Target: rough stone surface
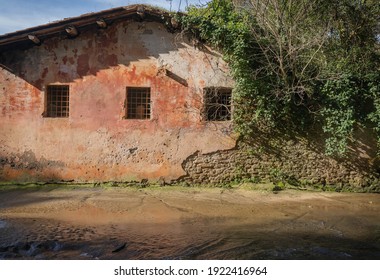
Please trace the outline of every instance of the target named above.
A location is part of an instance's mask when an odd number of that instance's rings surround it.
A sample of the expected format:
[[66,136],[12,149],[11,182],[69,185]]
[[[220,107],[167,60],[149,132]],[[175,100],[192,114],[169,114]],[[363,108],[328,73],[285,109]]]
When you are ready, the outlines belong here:
[[343,159],[336,159],[326,156],[322,150],[310,146],[310,142],[305,139],[290,140],[276,139],[275,135],[272,139],[274,143],[257,141],[255,145],[239,143],[236,148],[204,154],[196,152],[184,161],[183,167],[187,174],[180,179],[195,184],[206,183],[223,184],[235,181],[248,181],[255,182],[268,181],[276,183],[280,182],[298,186],[309,186],[330,187],[336,189],[347,189],[360,191],[380,191],[380,170],[378,162],[372,162],[367,158],[360,158],[356,152]]

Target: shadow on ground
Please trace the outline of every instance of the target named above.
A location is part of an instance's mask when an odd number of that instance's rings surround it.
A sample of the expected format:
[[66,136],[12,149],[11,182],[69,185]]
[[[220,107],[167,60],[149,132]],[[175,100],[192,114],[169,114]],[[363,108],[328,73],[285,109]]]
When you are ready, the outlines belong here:
[[[104,225],[96,227],[91,226],[83,227],[49,220],[29,219],[14,219],[5,221],[0,224],[0,259],[220,259],[278,259],[282,260],[313,259],[380,259],[379,232],[369,236],[363,236],[359,239],[348,238],[343,235],[330,233],[324,234],[318,234],[305,227],[304,232],[278,231],[273,232],[260,229],[253,229],[251,225],[227,226],[207,225],[190,225],[186,223],[159,225],[141,225],[133,224],[120,226],[116,224]],[[266,224],[263,228],[271,228]],[[28,227],[28,231],[23,230]]]

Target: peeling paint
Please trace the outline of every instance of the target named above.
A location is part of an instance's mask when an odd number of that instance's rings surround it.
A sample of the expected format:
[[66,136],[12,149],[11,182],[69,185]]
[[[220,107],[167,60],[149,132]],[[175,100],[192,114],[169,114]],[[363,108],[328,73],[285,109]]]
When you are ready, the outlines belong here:
[[[232,87],[233,83],[226,64],[217,53],[196,49],[184,38],[168,32],[162,23],[129,21],[111,25],[107,29],[83,31],[76,39],[54,38],[44,41],[44,46],[31,48],[25,51],[13,50],[0,54],[0,63],[12,70],[13,74],[4,68],[0,68],[0,128],[2,132],[0,140],[4,147],[0,152],[4,168],[0,174],[1,180],[36,178],[85,181],[134,180],[144,179],[157,180],[162,177],[167,181],[181,177],[186,173],[180,164],[196,151],[209,152],[233,148],[236,142],[229,122],[221,122],[211,125],[201,119],[203,87],[213,86]],[[48,84],[68,84],[70,88],[70,116],[66,118],[42,118],[45,107],[45,89]],[[149,87],[151,94],[151,118],[147,120],[125,119],[126,87]],[[24,164],[15,164],[16,155],[30,155]],[[159,75],[159,69],[165,65],[172,75]]]

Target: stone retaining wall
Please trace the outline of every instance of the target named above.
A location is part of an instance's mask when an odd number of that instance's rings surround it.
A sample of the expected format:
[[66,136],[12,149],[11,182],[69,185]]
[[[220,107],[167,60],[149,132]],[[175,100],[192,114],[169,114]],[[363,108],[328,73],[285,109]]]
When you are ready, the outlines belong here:
[[295,139],[291,140],[280,140],[273,144],[268,142],[260,147],[260,141],[253,145],[248,145],[241,142],[233,149],[203,154],[197,151],[181,164],[188,175],[180,179],[194,184],[203,183],[224,184],[233,181],[250,181],[254,182],[269,181],[276,183],[282,182],[300,186],[308,185],[361,191],[380,191],[380,172],[379,163],[367,158],[360,158],[354,150],[355,157],[340,159],[329,157],[319,150],[310,146],[309,142],[303,139]]

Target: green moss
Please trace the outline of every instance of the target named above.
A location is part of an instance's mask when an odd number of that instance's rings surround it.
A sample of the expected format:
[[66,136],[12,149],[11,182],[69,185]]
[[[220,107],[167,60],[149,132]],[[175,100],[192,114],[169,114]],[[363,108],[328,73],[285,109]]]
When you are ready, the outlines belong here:
[[105,182],[30,182],[23,183],[7,182],[0,182],[0,191],[15,190],[42,190],[47,191],[60,188],[61,189],[73,189],[84,188],[88,189],[93,188],[102,188],[106,189],[110,188],[128,188],[137,190],[143,188],[147,190],[162,190],[166,191],[177,190],[185,191],[210,190],[218,189],[225,190],[242,189],[246,190],[270,192],[273,191],[292,190],[313,191],[336,192],[365,192],[380,193],[380,182],[378,181],[374,182],[369,188],[363,188],[353,187],[347,184],[340,184],[334,185],[328,184],[314,183],[308,180],[299,180],[297,185],[294,185],[285,180],[279,180],[267,182],[257,177],[246,178],[241,180],[229,181],[217,183],[210,183],[204,184],[200,183],[196,184],[191,184],[187,182],[180,182],[163,186],[157,183],[152,183],[144,184],[135,181],[129,182],[117,182],[113,181]]

